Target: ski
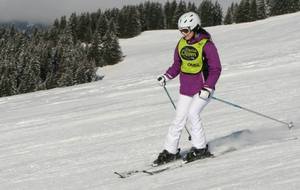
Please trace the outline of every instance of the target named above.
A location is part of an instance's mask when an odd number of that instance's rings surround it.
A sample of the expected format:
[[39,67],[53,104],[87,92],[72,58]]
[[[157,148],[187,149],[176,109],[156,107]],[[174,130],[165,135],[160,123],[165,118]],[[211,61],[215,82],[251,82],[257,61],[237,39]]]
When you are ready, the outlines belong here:
[[[123,172],[119,172],[115,171],[114,174],[118,175],[121,178],[127,178],[138,174],[142,174],[153,175],[157,174],[170,170],[172,170],[183,167],[185,165],[192,163],[196,163],[200,161],[206,160],[209,158],[213,158],[217,157],[213,155],[209,157],[205,157],[201,159],[197,159],[193,161],[187,162],[183,160],[184,156],[183,155],[182,159],[178,159],[168,163],[156,166],[151,166],[145,169],[139,170],[131,170]],[[238,149],[230,148],[220,154],[219,156],[232,152],[237,150]]]
[[127,178],[137,174],[144,174],[153,175],[159,173],[160,173],[169,169],[174,165],[178,164],[178,162],[181,163],[180,161],[183,161],[180,159],[178,159],[171,162],[164,164],[156,166],[152,166],[152,165],[147,168],[139,170],[131,170],[122,172],[118,172],[116,171],[113,173],[117,175],[121,178]]
[[113,173],[117,175],[121,178],[127,178],[137,174],[146,174],[151,176],[157,174],[170,170],[172,170],[183,167],[185,165],[192,163],[196,163],[199,161],[206,160],[209,158],[215,158],[215,156],[210,156],[212,157],[208,157],[201,159],[195,160],[191,162],[185,162],[181,159],[173,162],[161,165],[154,167],[152,166],[146,169],[140,170],[132,170],[124,172],[115,172]]
[[[199,162],[204,162],[202,161],[207,160],[210,158],[215,158],[238,150],[237,148],[233,147],[228,147],[227,149],[217,154],[219,155],[216,156],[214,155],[210,157],[206,157],[202,159],[198,159],[190,162],[184,162],[183,159],[173,160],[175,161],[164,164],[156,166],[149,166],[148,168],[139,170],[132,170],[121,172],[114,171],[114,175],[115,173],[118,177],[123,179],[126,178],[137,175],[138,174],[145,174],[151,176],[167,171],[168,171],[183,167],[186,165],[192,164],[196,164]],[[287,137],[289,138],[281,139],[280,142],[299,140],[299,138],[297,137]]]

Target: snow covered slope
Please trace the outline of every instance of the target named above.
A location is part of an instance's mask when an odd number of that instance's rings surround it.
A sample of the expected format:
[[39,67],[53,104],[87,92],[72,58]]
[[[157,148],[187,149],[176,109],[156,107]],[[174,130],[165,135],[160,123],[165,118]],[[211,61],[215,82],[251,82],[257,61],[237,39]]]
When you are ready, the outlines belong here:
[[[215,101],[211,102],[203,114],[206,133],[213,152],[219,156],[215,158],[152,176],[145,174],[138,175],[122,180],[112,172],[146,168],[161,150],[170,123],[174,116],[174,110],[162,88],[156,84],[156,76],[166,70],[172,62],[173,52],[180,35],[177,31],[168,30],[162,31],[148,31],[137,37],[120,41],[126,58],[118,65],[106,67],[100,70],[105,76],[103,81],[72,87],[50,90],[4,98],[0,98],[0,189],[29,189],[33,190],[48,189],[80,190],[85,189],[121,189],[125,190],[140,189],[162,189],[166,190],[185,189],[229,189],[270,189],[274,190],[289,189],[300,189],[300,129],[300,13],[295,13],[252,23],[206,28],[212,35],[221,56],[223,72],[218,84],[215,96],[264,113],[285,121],[294,121],[295,129],[288,130],[286,126]],[[168,82],[167,87],[175,101],[178,95],[178,79]],[[184,131],[180,146],[185,151],[191,148]],[[235,131],[250,130],[251,134],[235,138]],[[234,147],[237,151],[221,155],[225,151]]]

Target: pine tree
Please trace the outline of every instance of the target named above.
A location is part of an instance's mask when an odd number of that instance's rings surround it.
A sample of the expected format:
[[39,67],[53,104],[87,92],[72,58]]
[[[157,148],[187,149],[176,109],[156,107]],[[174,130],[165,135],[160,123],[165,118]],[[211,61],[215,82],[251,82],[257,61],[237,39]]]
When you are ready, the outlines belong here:
[[93,35],[92,24],[90,13],[87,13],[86,18],[87,25],[85,35],[84,41],[90,43],[92,40]]
[[245,1],[243,9],[244,9],[243,12],[244,12],[245,20],[244,22],[248,22],[251,21],[250,16],[250,10],[251,12],[250,7],[250,0],[243,0]]
[[79,16],[77,29],[78,33],[77,32],[78,40],[85,42],[90,42],[92,38],[92,26],[91,21],[90,14],[86,13],[84,14],[82,14]]
[[213,25],[221,25],[222,23],[223,17],[222,8],[218,1],[216,1],[213,8]]
[[57,85],[60,87],[66,86],[70,86],[74,84],[74,82],[73,71],[77,68],[75,67],[76,61],[76,55],[74,52],[74,41],[73,43],[70,27],[67,27],[60,36],[60,38],[57,46],[59,63],[58,67],[57,80]]
[[128,38],[136,36],[140,34],[142,30],[142,26],[140,21],[140,17],[138,9],[134,6],[124,6],[120,12],[119,19],[118,18],[119,28],[119,36],[123,38]]
[[13,26],[11,26],[11,27],[2,31],[2,39],[0,39],[1,43],[0,54],[0,89],[1,89],[0,93],[0,97],[4,96],[8,96],[18,94],[17,85],[17,61],[16,57],[18,50],[16,46],[15,42],[18,41],[18,37],[17,32]]
[[227,10],[227,11],[226,15],[224,19],[224,24],[226,25],[234,23],[233,22],[233,13],[231,8],[230,6]]
[[151,26],[152,22],[153,22],[151,18],[152,14],[152,10],[153,12],[151,5],[152,3],[149,1],[147,1],[146,3],[145,1],[142,12],[141,19],[142,20],[144,24],[143,29],[143,31],[150,30],[151,30]]
[[257,11],[257,5],[256,0],[251,0],[250,5],[249,20],[250,21],[254,21],[258,20]]
[[53,22],[53,27],[58,29],[59,31],[60,27],[60,23],[58,19],[55,19],[54,24]]
[[165,23],[163,10],[161,4],[157,3],[149,2],[149,1],[145,3],[144,3],[142,7],[143,7],[142,10],[140,6],[140,10],[139,8],[141,15],[140,14],[141,21],[143,26],[142,27],[143,31],[148,30],[152,30],[161,29],[165,28]]
[[[126,34],[128,33],[127,30],[129,19],[128,8],[123,7],[120,11],[120,14],[118,19],[119,27],[119,37],[121,38],[125,38],[129,35]],[[106,32],[106,30],[103,31]]]
[[238,4],[236,3],[232,3],[230,7],[228,9],[226,15],[224,19],[224,24],[231,24],[236,22],[236,13],[238,8]]
[[9,58],[7,57],[3,59],[2,60],[0,63],[0,88],[1,90],[0,97],[5,96],[9,96],[13,95],[18,94],[16,78],[17,75],[15,67],[15,60],[13,57]]
[[96,77],[96,66],[94,61],[88,60],[86,49],[82,48],[78,43],[75,47],[78,64],[78,65],[76,68],[74,75],[74,77],[76,84],[81,84],[83,83],[95,81]]
[[78,34],[77,28],[78,24],[78,20],[76,14],[77,13],[72,13],[69,19],[69,23],[71,31],[73,37],[73,41],[76,43],[78,38],[77,34]]
[[152,17],[149,18],[152,18],[151,25],[153,27],[150,27],[154,30],[160,29],[164,29],[165,27],[165,25],[163,9],[162,5],[159,3],[152,3],[153,11]]
[[[89,36],[93,32],[98,16],[98,14],[93,14],[93,21],[91,14],[82,14],[82,17],[77,17],[75,13],[70,16],[69,22],[64,15],[60,20],[56,19],[52,26],[46,30],[40,30],[34,27],[31,31],[20,32],[13,27],[6,29],[0,29],[0,87],[1,89],[0,96],[7,96],[22,93],[32,92],[37,90],[77,84],[85,82],[90,82],[96,79],[96,69],[94,59],[89,60],[87,55],[89,48],[83,48],[80,46],[81,42],[89,43],[91,40]],[[117,26],[113,23],[110,27],[115,32]],[[79,29],[83,29],[86,26],[85,34],[81,34]],[[78,18],[82,18],[80,23]],[[79,35],[82,35],[80,40]]]
[[146,15],[146,11],[145,4],[147,3],[143,4],[142,3],[138,5],[138,10],[140,15],[140,19],[141,29],[142,31],[146,31],[147,29]]
[[62,52],[62,48],[54,47],[53,46],[51,43],[47,44],[47,49],[46,54],[43,55],[43,60],[45,61],[42,65],[41,67],[43,79],[45,76],[45,79],[43,80],[45,88],[48,89],[54,88],[57,87],[57,82],[59,74],[60,62],[62,58],[61,59]]
[[111,10],[110,11],[109,17],[107,17],[107,14],[106,17],[107,18],[110,18],[110,20],[113,24],[114,23],[116,31],[116,35],[119,36],[119,26],[118,19],[120,14],[120,10],[116,8],[114,8]]
[[39,45],[37,47],[40,51],[39,50],[40,60],[40,75],[41,83],[39,87],[37,88],[42,89],[46,89],[46,83],[47,77],[52,71],[52,54],[51,56],[52,49],[49,42],[45,41],[41,41]]
[[97,12],[93,12],[90,14],[91,22],[91,26],[92,34],[94,34],[96,30],[97,26],[97,22],[101,14],[101,9],[97,9],[99,10]]
[[139,35],[142,31],[140,20],[140,16],[138,10],[134,7],[136,6],[131,6],[129,9],[129,23],[128,30],[127,30],[129,34],[129,37],[133,37]]
[[271,15],[271,11],[270,0],[265,0],[265,7],[266,13],[266,17],[270,17]]
[[299,9],[299,0],[291,0],[287,1],[289,2],[288,8],[289,6],[288,13],[290,13],[297,12]]
[[97,21],[96,28],[96,32],[100,32],[100,36],[104,36],[106,32],[108,29],[108,21],[106,16],[105,15],[101,15],[98,19]]
[[203,0],[198,9],[198,12],[200,12],[200,16],[199,14],[201,20],[201,24],[203,27],[212,26],[214,25],[214,19],[212,15],[214,11],[214,4],[209,0]]
[[243,6],[242,5],[244,4],[241,4],[245,1],[241,1],[236,12],[236,16],[235,14],[236,18],[236,23],[240,23],[245,22],[246,19],[243,17],[245,17],[243,11]]
[[236,23],[249,22],[250,20],[250,5],[249,0],[242,0],[239,5],[237,10],[236,17]]
[[60,24],[59,23],[57,19],[53,26],[51,26],[49,30],[46,32],[45,36],[45,40],[51,41],[53,44],[57,44],[59,33],[60,33],[59,26],[58,27],[54,25]]
[[186,5],[185,1],[180,1],[176,8],[175,12],[172,18],[172,22],[171,27],[172,29],[176,29],[178,28],[177,24],[180,17],[181,16],[185,13],[186,13],[187,8]]
[[237,23],[237,19],[239,7],[239,4],[237,3],[233,3],[233,22],[236,23]]
[[[175,11],[177,8],[177,2],[174,0],[170,3],[169,0],[164,6],[164,10],[165,18],[166,28],[168,29],[172,29],[173,25],[174,25],[173,23],[173,19],[175,12]],[[177,25],[176,28],[177,30]]]
[[282,1],[278,0],[269,0],[270,11],[270,15],[272,16],[279,15],[283,14],[290,13],[297,11],[297,5],[299,0],[286,0]]
[[38,87],[41,82],[40,73],[40,69],[41,71],[40,65],[39,56],[36,51],[35,46],[33,43],[29,43],[27,47],[22,56],[23,62],[21,63],[25,66],[23,68],[19,79],[20,83],[19,82],[18,89],[19,93],[24,93],[36,91]]
[[60,24],[59,27],[60,31],[61,31],[65,30],[67,25],[67,21],[66,16],[62,16],[60,20]]
[[111,27],[106,33],[103,38],[103,48],[104,46],[103,52],[104,66],[107,65],[112,65],[117,63],[121,60],[122,56],[121,48],[120,47],[117,36],[116,37],[115,32]]
[[96,33],[94,35],[93,41],[89,52],[89,56],[88,57],[90,61],[93,60],[95,60],[95,63],[97,67],[101,67],[105,65],[103,57],[104,55],[104,48],[102,32],[102,28],[100,27],[98,27]]
[[257,19],[265,19],[266,17],[266,7],[265,0],[257,0]]
[[188,12],[192,11],[193,12],[197,12],[197,8],[195,4],[196,3],[188,2],[187,11]]

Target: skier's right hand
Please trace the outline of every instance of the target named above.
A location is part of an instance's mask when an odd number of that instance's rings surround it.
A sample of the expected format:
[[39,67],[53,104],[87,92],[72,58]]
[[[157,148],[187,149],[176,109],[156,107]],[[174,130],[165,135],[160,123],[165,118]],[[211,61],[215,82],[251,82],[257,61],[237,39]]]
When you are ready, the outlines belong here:
[[209,87],[204,87],[204,89],[203,87],[199,93],[199,97],[204,100],[208,100],[211,96],[213,92],[213,89],[207,88]]
[[158,83],[162,86],[165,86],[168,79],[167,76],[166,76],[162,74],[163,75],[159,75],[157,78]]

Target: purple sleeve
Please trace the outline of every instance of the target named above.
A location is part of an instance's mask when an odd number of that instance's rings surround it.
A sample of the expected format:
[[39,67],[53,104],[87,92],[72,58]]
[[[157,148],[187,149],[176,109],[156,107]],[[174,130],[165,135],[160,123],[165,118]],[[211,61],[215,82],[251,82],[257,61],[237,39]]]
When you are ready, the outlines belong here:
[[181,62],[181,58],[180,58],[177,46],[176,47],[174,53],[174,61],[171,67],[169,67],[165,74],[169,79],[172,79],[176,77],[180,72]]
[[222,69],[219,56],[216,48],[213,42],[210,41],[205,45],[204,50],[208,65],[208,77],[206,81],[205,82],[204,86],[213,89],[215,89],[215,86],[220,75]]

